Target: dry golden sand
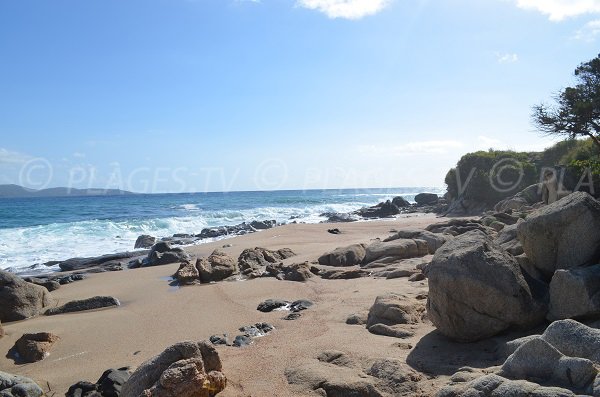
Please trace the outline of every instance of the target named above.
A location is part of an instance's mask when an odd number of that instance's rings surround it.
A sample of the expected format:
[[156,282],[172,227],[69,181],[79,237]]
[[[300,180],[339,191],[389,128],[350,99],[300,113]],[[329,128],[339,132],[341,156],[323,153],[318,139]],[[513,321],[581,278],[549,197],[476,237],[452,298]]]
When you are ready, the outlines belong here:
[[[393,292],[415,295],[428,292],[426,282],[411,283],[406,279],[389,280],[366,278],[351,280],[323,280],[316,277],[305,283],[281,281],[272,278],[177,288],[169,286],[167,278],[175,272],[177,264],[157,267],[91,275],[85,280],[68,285],[52,293],[59,303],[99,295],[110,295],[119,298],[123,305],[118,308],[46,317],[42,316],[25,321],[5,324],[6,336],[0,339],[0,351],[7,352],[23,333],[47,331],[59,335],[61,339],[46,359],[37,363],[17,366],[3,354],[0,358],[0,370],[30,377],[62,396],[69,386],[80,380],[96,381],[105,369],[126,366],[133,368],[177,341],[207,339],[214,334],[226,333],[235,337],[238,327],[259,322],[268,322],[275,325],[275,331],[246,348],[218,347],[229,383],[222,396],[294,396],[307,395],[288,386],[284,373],[286,367],[314,358],[321,351],[331,349],[343,351],[354,357],[391,357],[405,360],[411,351],[393,345],[398,342],[407,342],[414,345],[434,328],[428,323],[420,326],[415,337],[405,341],[371,334],[362,326],[345,325],[347,315],[368,310],[377,295]],[[253,234],[189,248],[190,252],[197,256],[208,255],[215,248],[231,244],[225,251],[236,257],[243,249],[258,246],[273,249],[288,247],[299,254],[287,262],[313,261],[322,253],[336,247],[388,236],[391,229],[406,227],[423,227],[437,221],[433,215],[412,215],[400,219],[346,224],[291,224]],[[306,298],[316,303],[296,321],[284,321],[285,312],[262,313],[256,310],[257,304],[266,298],[297,299]],[[412,366],[428,365],[417,355],[411,361]],[[339,235],[329,234],[326,229],[338,227],[343,233]],[[453,352],[445,360],[450,364]],[[435,337],[427,345],[436,344]],[[444,368],[437,368],[443,376]]]

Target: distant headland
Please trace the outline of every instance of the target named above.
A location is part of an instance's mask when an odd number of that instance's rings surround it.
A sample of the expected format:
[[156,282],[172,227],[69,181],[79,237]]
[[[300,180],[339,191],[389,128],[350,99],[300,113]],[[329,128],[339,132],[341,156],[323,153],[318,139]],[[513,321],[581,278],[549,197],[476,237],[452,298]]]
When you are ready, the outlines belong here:
[[38,190],[28,188],[14,184],[4,184],[0,186],[0,198],[17,198],[40,197],[70,197],[93,196],[104,196],[127,195],[136,194],[131,192],[117,189],[103,189],[97,188],[81,189],[62,187],[50,188]]

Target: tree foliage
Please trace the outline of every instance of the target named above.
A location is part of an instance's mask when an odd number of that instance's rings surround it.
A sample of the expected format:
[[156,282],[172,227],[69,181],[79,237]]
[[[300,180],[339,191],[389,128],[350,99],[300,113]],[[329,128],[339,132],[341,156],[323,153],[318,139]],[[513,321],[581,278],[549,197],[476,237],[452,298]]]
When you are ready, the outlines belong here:
[[547,134],[563,136],[572,139],[583,137],[590,138],[600,150],[600,55],[587,62],[581,64],[576,68],[574,73],[577,83],[574,87],[568,87],[559,92],[555,97],[555,105],[551,106],[544,104],[534,106],[532,118],[538,129]]

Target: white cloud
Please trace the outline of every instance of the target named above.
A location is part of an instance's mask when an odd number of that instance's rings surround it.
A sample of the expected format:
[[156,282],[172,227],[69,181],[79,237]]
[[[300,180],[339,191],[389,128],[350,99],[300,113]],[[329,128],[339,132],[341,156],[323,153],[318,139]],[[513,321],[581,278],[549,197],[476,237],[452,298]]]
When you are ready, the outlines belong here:
[[22,164],[32,159],[32,157],[28,155],[21,153],[8,150],[4,148],[0,148],[0,164]]
[[504,53],[496,52],[496,56],[498,63],[514,63],[518,61],[519,59],[518,55],[515,53]]
[[516,4],[520,8],[528,10],[534,10],[549,16],[549,19],[553,21],[560,21],[566,18],[585,14],[600,13],[600,0],[516,0]]
[[369,15],[373,15],[383,10],[393,0],[298,0],[296,4],[301,7],[322,12],[330,18],[342,18],[354,20],[362,18]]
[[358,146],[358,151],[363,155],[394,156],[410,155],[429,154],[443,154],[447,153],[452,149],[462,148],[464,146],[461,142],[449,140],[434,141],[422,141],[410,142],[398,145],[362,145]]
[[575,39],[589,42],[593,42],[600,33],[600,20],[592,20],[584,25],[583,27],[576,32],[574,37]]

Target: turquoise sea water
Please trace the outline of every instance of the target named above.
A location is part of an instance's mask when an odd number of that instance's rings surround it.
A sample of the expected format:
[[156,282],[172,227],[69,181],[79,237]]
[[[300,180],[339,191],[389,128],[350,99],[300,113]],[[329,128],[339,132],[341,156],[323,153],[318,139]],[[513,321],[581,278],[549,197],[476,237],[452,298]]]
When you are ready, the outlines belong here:
[[163,238],[178,233],[198,234],[205,227],[237,224],[254,220],[274,219],[281,223],[293,221],[315,223],[325,220],[320,214],[327,212],[348,212],[401,195],[411,201],[418,192],[444,193],[442,188],[420,187],[415,188],[323,190],[170,194],[80,197],[0,199],[0,268],[17,270],[38,263],[81,256],[92,256],[123,251],[132,250],[136,237],[143,233]]

